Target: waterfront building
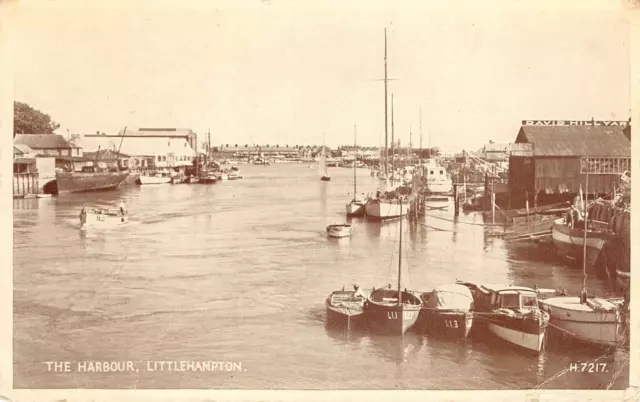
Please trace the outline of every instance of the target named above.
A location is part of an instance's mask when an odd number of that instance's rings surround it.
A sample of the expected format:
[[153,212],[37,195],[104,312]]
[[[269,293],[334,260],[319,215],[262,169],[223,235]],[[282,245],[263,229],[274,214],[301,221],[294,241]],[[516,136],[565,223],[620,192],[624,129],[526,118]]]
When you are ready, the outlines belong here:
[[[589,194],[607,194],[619,187],[622,173],[629,170],[631,166],[630,127],[627,122],[592,121],[523,121],[511,150],[509,161],[509,188],[511,200],[514,202],[527,194],[534,197],[541,195],[574,195],[579,193],[581,187],[586,192],[585,182],[587,169],[589,173]],[[548,197],[557,200],[568,197]]]
[[76,145],[66,140],[62,135],[54,134],[16,134],[14,138],[14,146],[20,146],[25,145],[33,151],[38,156],[56,156],[83,157],[83,152],[82,147]]
[[357,156],[357,157],[365,159],[375,159],[380,157],[380,153],[381,151],[379,147],[358,147],[348,146],[346,147],[341,147],[340,150],[341,156],[345,158],[352,159]]
[[299,146],[282,145],[278,144],[274,145],[266,144],[267,145],[243,144],[221,144],[216,146],[212,146],[212,153],[213,155],[225,158],[246,158],[252,156],[267,158],[281,157],[288,158],[299,157],[301,153]]
[[118,132],[118,137],[123,135],[128,136],[153,137],[164,138],[184,138],[191,148],[195,150],[198,139],[197,134],[188,128],[153,128],[147,127],[145,128],[131,128],[123,129]]
[[118,153],[117,151],[109,149],[100,150],[98,151],[85,152],[84,156],[87,161],[87,164],[96,165],[101,168],[124,170],[128,168],[131,157],[129,155],[122,153]]
[[55,168],[61,170],[71,170],[81,168],[85,161],[83,154],[83,148],[65,139],[62,135],[54,134],[16,134],[14,138],[14,147],[26,146],[32,150],[32,154],[37,158],[48,157],[53,157],[55,161]]
[[195,153],[189,142],[188,137],[184,136],[135,134],[115,135],[92,135],[83,135],[80,140],[85,149],[97,150],[111,150],[111,156],[118,159],[118,166],[122,168],[127,167],[132,170],[143,169],[170,168],[184,168],[192,165]]

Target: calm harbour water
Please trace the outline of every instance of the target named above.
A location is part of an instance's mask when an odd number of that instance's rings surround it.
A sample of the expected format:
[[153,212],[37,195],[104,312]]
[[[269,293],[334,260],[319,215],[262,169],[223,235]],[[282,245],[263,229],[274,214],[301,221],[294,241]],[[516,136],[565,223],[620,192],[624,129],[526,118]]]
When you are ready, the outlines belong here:
[[[325,225],[344,221],[344,206],[353,191],[352,169],[332,168],[332,182],[320,182],[316,170],[305,164],[263,166],[239,165],[245,179],[209,185],[128,186],[112,192],[65,195],[51,199],[14,200],[14,388],[169,388],[314,389],[527,389],[543,384],[542,388],[603,389],[609,386],[617,370],[622,369],[610,388],[621,389],[628,387],[628,354],[620,351],[608,354],[571,343],[549,344],[539,356],[528,355],[485,340],[471,339],[460,344],[409,333],[403,337],[383,336],[325,327],[324,299],[333,290],[358,284],[368,289],[396,282],[399,222],[373,223],[355,218],[352,238],[337,240],[325,237]],[[512,245],[487,235],[482,226],[463,223],[482,223],[481,214],[461,215],[454,224],[452,208],[422,221],[430,227],[404,221],[403,286],[427,292],[435,286],[461,279],[566,289],[576,295],[581,286],[582,271],[555,258],[550,245]],[[78,213],[83,205],[115,205],[123,199],[129,209],[130,223],[123,228],[81,231],[78,226]],[[241,362],[243,372],[150,372],[142,369],[145,361],[206,360]],[[99,373],[57,373],[48,371],[45,361],[135,361],[139,372]],[[554,379],[572,363],[595,360],[608,365],[605,373],[566,372]],[[588,289],[600,295],[610,295],[608,283],[590,275]],[[366,169],[358,170],[361,191],[375,190],[374,180]]]

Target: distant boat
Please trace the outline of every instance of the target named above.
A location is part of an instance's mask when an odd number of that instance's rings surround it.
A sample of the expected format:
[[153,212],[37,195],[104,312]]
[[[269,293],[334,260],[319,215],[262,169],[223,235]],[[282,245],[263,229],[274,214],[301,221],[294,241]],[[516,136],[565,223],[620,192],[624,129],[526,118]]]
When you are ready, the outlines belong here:
[[116,227],[128,223],[128,215],[117,209],[97,208],[91,208],[91,209],[84,207],[79,215],[81,228],[92,227]]
[[444,167],[438,165],[435,159],[429,159],[426,165],[423,166],[423,171],[426,181],[426,189],[428,193],[435,194],[448,194],[452,192],[453,188],[452,180],[449,174]]
[[201,173],[201,175],[199,179],[199,183],[204,184],[211,184],[216,183],[218,179],[217,175],[213,172],[210,172],[206,171]]
[[191,175],[193,176],[188,176],[185,180],[186,183],[190,184],[194,184],[199,183],[200,179],[198,176],[195,176]]
[[467,337],[473,325],[473,313],[470,311],[473,306],[473,296],[469,288],[461,284],[447,284],[436,287],[432,292],[422,293],[423,304],[416,327],[433,335],[440,336],[449,339],[463,339]]
[[[353,164],[353,176],[354,180],[353,185],[353,197],[351,201],[346,205],[346,212],[347,216],[352,216],[356,217],[364,216],[366,208],[366,201],[360,199],[357,195],[357,163],[354,162],[357,160],[357,153]],[[356,127],[354,124],[354,148],[358,149],[357,148],[356,133]]]
[[114,189],[124,182],[129,175],[128,171],[111,172],[104,169],[100,169],[93,166],[82,167],[81,172],[56,172],[56,193],[63,193],[86,192],[109,190]]
[[321,180],[324,181],[330,181],[331,177],[328,173],[327,167],[326,156],[325,146],[323,145],[320,157],[319,156],[318,171],[320,175],[321,173]]
[[352,232],[352,226],[348,224],[331,224],[326,227],[327,234],[332,237],[341,238],[350,236]]
[[388,288],[373,289],[364,305],[364,312],[366,320],[371,329],[377,332],[398,335],[402,335],[416,323],[420,313],[422,302],[420,298],[412,292],[401,289],[402,255],[402,220],[400,220],[399,236],[398,279],[397,289],[391,289],[390,284]]
[[171,176],[168,172],[163,170],[150,175],[140,175],[138,180],[139,180],[140,185],[165,184],[171,183]]
[[228,180],[237,180],[243,178],[242,174],[241,176],[237,171],[231,171],[228,175]]

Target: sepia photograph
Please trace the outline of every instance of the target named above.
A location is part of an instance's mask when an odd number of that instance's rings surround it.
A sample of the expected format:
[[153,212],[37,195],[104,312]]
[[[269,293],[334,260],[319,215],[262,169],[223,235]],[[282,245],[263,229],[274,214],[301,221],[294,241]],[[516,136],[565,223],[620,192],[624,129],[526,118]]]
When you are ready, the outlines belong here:
[[[52,390],[71,399],[72,392],[99,390],[224,390],[373,391],[522,391],[552,394],[559,391],[610,391],[601,397],[615,401],[637,384],[631,369],[634,353],[631,299],[631,133],[640,104],[633,96],[634,22],[640,8],[636,0],[542,1],[296,1],[292,0],[130,1],[31,0],[3,3],[1,36],[10,56],[9,122],[3,163],[14,171],[2,173],[2,189],[12,193],[12,239],[2,239],[14,265],[3,279],[9,303],[4,321],[11,351],[0,374],[3,397],[16,402],[28,391]],[[453,392],[448,400],[465,399]]]

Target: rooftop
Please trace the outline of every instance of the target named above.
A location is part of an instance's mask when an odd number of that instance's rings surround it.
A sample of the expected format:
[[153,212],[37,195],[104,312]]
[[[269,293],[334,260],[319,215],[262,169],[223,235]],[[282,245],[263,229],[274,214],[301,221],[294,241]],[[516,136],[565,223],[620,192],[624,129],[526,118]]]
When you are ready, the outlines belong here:
[[14,147],[14,153],[29,154],[33,153],[33,150],[28,146],[24,144],[15,144]]
[[61,135],[55,134],[16,134],[14,138],[14,145],[25,145],[33,150],[44,149],[71,149],[72,145]]
[[515,143],[533,143],[533,156],[578,156],[601,157],[631,157],[630,141],[623,131],[624,127],[616,126],[581,126],[577,125],[541,126],[523,125],[519,130]]

